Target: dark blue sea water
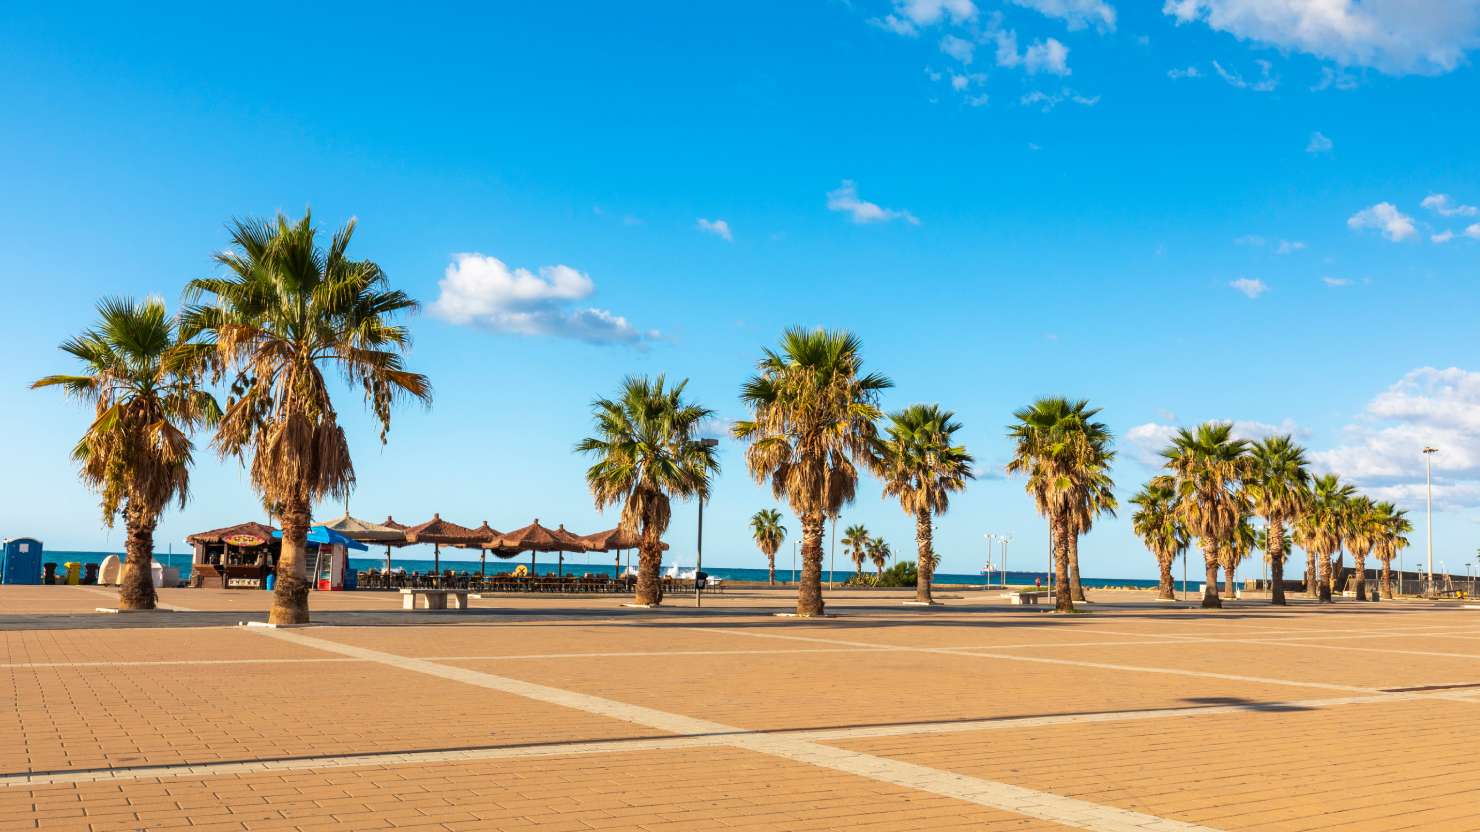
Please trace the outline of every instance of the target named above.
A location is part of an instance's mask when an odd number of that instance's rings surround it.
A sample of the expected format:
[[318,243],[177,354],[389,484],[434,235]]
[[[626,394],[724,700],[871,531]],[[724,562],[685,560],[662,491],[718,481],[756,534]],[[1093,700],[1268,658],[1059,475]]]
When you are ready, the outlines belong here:
[[[615,560],[593,552],[588,562],[586,554],[574,554],[566,558],[563,568],[566,574],[616,574]],[[735,581],[767,581],[767,570],[759,568],[738,568],[706,565],[705,571],[712,576]],[[109,555],[122,553],[48,550],[43,558],[47,562],[99,563]],[[1082,580],[1085,587],[1156,587],[1155,579],[1112,578],[1086,578]],[[154,558],[163,565],[179,569],[182,579],[188,578],[192,556],[188,553],[169,554],[159,553]],[[980,574],[936,573],[936,584],[987,584],[986,577]],[[410,572],[429,572],[433,570],[433,560],[393,556],[392,565]],[[528,555],[508,560],[489,557],[486,571],[491,575],[512,570],[516,564],[530,565]],[[1046,586],[1049,582],[1046,573],[1009,570],[1008,581],[1014,585],[1032,585],[1037,578]],[[480,566],[478,561],[442,559],[441,566],[459,573],[478,574]],[[536,562],[536,573],[541,574],[556,574],[561,568],[554,555],[540,555]],[[384,557],[350,557],[350,565],[357,570],[384,568]],[[777,568],[777,581],[793,582],[796,574],[790,569]],[[853,575],[853,570],[838,569],[831,579],[841,583]],[[1000,573],[993,572],[992,584],[1001,583]],[[681,566],[684,573],[694,568],[691,562]],[[824,570],[824,581],[830,578]]]

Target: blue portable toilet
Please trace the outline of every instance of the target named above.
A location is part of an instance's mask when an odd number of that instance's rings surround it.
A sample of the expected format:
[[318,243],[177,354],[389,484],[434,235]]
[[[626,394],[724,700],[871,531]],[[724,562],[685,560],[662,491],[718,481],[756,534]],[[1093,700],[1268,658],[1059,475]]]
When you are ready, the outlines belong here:
[[42,560],[43,544],[38,540],[30,538],[16,538],[3,540],[3,557],[0,557],[0,584],[19,584],[38,585],[42,583]]

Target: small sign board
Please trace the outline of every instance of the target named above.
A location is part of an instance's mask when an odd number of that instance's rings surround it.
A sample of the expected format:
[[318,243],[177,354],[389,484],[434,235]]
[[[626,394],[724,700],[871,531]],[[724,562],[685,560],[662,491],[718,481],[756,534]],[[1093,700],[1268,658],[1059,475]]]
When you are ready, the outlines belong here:
[[257,588],[261,586],[261,579],[257,578],[234,577],[227,579],[227,588]]
[[256,535],[244,533],[239,533],[225,536],[223,542],[230,545],[244,547],[258,546],[266,542],[264,539]]

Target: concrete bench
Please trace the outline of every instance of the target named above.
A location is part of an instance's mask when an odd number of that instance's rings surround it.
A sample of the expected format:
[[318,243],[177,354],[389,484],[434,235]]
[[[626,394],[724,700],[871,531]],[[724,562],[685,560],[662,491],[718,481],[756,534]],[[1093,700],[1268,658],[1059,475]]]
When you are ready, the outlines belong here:
[[1037,605],[1039,601],[1050,596],[1050,593],[1043,591],[1013,591],[1004,593],[1000,597],[1010,599],[1012,605]]
[[[449,608],[463,610],[468,608],[468,590],[456,589],[422,588],[404,588],[400,590],[403,597],[403,609],[411,610],[418,608],[432,610],[444,610]],[[419,598],[421,603],[417,603]]]

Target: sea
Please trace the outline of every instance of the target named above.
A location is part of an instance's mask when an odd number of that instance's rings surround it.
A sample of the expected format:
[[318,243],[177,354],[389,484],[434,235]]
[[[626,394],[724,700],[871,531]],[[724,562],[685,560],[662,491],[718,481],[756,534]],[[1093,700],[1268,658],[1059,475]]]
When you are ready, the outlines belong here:
[[[541,575],[570,574],[614,575],[620,573],[613,560],[593,553],[588,561],[585,553],[568,556],[561,565],[554,554],[542,554],[536,559],[534,572]],[[704,572],[711,576],[738,582],[766,582],[768,574],[764,568],[706,566]],[[60,564],[68,562],[99,563],[110,554],[122,557],[121,552],[46,550],[43,560]],[[1085,587],[1154,588],[1158,582],[1154,579],[1084,577],[1081,582]],[[178,569],[182,580],[189,578],[192,555],[187,553],[157,553],[154,557],[162,565]],[[942,573],[935,574],[935,584],[987,585],[987,577],[980,573]],[[434,568],[433,560],[393,556],[392,566],[410,572],[431,572]],[[1008,570],[1008,583],[1012,585],[1032,585],[1037,580],[1048,586],[1049,576],[1043,572]],[[509,561],[489,556],[487,570],[489,575],[511,571],[518,563],[529,567],[530,558],[526,555]],[[457,573],[478,574],[480,567],[478,560],[443,558],[440,565]],[[355,571],[385,567],[385,557],[351,557],[348,562]],[[825,568],[823,579],[843,583],[855,573],[852,569],[838,569],[830,575]],[[798,574],[788,564],[786,569],[778,565],[776,572],[778,582],[795,582]],[[995,570],[990,577],[993,585],[1001,585],[1001,573]],[[692,562],[679,564],[681,572],[689,572],[693,567]],[[672,564],[664,563],[665,571]]]

